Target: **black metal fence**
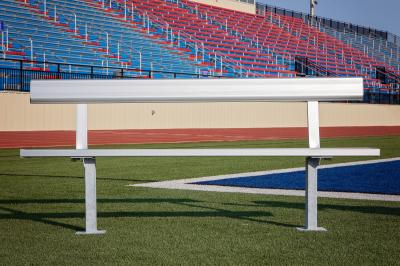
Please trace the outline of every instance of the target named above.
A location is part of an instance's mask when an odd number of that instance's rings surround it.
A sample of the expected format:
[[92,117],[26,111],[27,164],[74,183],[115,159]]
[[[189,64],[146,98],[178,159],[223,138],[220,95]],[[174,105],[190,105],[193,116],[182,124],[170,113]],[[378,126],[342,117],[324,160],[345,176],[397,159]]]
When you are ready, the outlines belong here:
[[257,2],[256,6],[257,14],[261,15],[265,15],[266,11],[281,15],[297,18],[301,18],[307,22],[311,21],[311,18],[319,23],[324,26],[328,26],[335,29],[340,31],[347,30],[356,32],[363,35],[370,36],[378,37],[383,39],[394,43],[398,45],[400,40],[399,37],[386,31],[379,30],[371,28],[350,23],[343,22],[327,18],[321,17],[316,16],[312,18],[309,14],[277,7],[275,6],[271,6]]
[[108,67],[70,64],[42,62],[25,60],[7,59],[0,59],[0,91],[4,90],[11,91],[19,91],[26,92],[30,91],[30,81],[34,79],[135,79],[158,78],[219,78],[222,76],[216,75],[210,75],[205,73],[201,74],[174,72],[141,69]]
[[[222,76],[202,74],[185,73],[134,69],[78,65],[55,63],[33,62],[24,60],[4,59],[0,59],[0,91],[13,91],[30,92],[30,81],[34,79],[136,79],[155,78],[159,77],[166,78],[221,78]],[[371,89],[365,91],[364,102],[373,103],[400,104],[400,85],[398,84],[390,84],[387,89]],[[314,66],[306,64],[302,61],[297,61],[301,63],[302,71],[298,70],[299,76],[316,75]],[[321,76],[328,76],[322,73]]]
[[316,76],[331,77],[338,76],[334,73],[330,72],[327,68],[315,63],[307,58],[302,56],[299,56],[295,58],[295,71],[301,75],[299,76]]
[[399,84],[391,84],[387,89],[373,90],[374,89],[369,90],[364,93],[364,102],[376,104],[390,104],[399,105],[400,103],[400,88]]
[[398,46],[400,46],[400,38],[399,36],[389,32],[388,35],[387,41],[393,43]]

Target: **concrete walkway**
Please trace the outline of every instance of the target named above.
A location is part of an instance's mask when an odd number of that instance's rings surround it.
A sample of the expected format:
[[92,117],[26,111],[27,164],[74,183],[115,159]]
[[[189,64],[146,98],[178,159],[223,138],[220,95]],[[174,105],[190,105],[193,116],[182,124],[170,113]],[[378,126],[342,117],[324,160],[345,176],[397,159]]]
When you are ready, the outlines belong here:
[[[305,196],[305,192],[302,190],[268,189],[238,187],[222,186],[208,185],[192,184],[197,182],[217,180],[232,178],[237,178],[247,176],[253,176],[270,174],[285,173],[295,171],[304,170],[304,166],[299,168],[295,168],[279,170],[263,171],[244,173],[225,175],[214,176],[195,178],[167,181],[136,184],[129,185],[129,186],[138,187],[158,188],[171,189],[191,190],[200,191],[221,192],[234,193],[243,193],[256,194],[273,195],[298,196]],[[370,194],[364,193],[336,192],[318,191],[318,197],[332,198],[368,200],[385,201],[393,201],[400,202],[400,195]],[[348,166],[384,162],[388,162],[398,160],[400,160],[400,158],[392,158],[390,159],[372,160],[366,161],[346,163],[326,165],[319,167],[319,169],[336,167],[341,166]]]

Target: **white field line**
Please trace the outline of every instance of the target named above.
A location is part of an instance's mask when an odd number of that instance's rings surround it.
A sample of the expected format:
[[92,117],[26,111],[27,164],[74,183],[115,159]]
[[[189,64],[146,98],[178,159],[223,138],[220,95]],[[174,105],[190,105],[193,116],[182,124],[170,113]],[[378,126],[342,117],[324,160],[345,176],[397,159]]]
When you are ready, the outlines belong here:
[[[244,177],[247,176],[257,176],[270,174],[285,173],[305,170],[304,166],[298,168],[282,169],[278,170],[262,171],[234,174],[213,176],[166,181],[137,184],[132,184],[127,186],[142,187],[157,188],[174,189],[187,190],[204,191],[217,192],[240,193],[274,195],[297,196],[305,196],[305,192],[302,190],[268,189],[254,188],[223,186],[208,185],[190,184],[193,183],[207,181],[214,181],[223,179]],[[362,193],[340,192],[336,192],[318,191],[318,197],[331,198],[358,199],[363,200],[392,201],[400,201],[400,195],[392,195],[378,194]],[[344,166],[348,166],[369,164],[395,161],[400,160],[400,157],[396,158],[384,159],[335,164],[320,166],[319,169],[331,168]]]

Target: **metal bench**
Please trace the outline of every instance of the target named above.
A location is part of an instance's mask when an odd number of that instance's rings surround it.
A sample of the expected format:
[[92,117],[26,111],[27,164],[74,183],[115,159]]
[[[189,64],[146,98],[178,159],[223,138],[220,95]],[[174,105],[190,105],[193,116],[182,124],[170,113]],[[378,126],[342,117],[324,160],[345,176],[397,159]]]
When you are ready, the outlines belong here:
[[[32,81],[31,88],[31,103],[68,104],[77,104],[77,110],[76,149],[21,149],[20,153],[21,157],[69,157],[77,159],[82,159],[85,171],[86,230],[80,234],[98,234],[106,232],[97,229],[96,190],[96,157],[123,157],[196,156],[296,156],[305,157],[306,173],[306,194],[305,227],[298,230],[311,231],[321,231],[326,229],[317,226],[317,169],[321,158],[328,158],[336,156],[380,156],[380,150],[368,148],[320,148],[319,123],[318,101],[335,101],[360,100],[363,96],[363,82],[361,78],[301,78],[299,79],[196,79],[174,80],[58,80]],[[210,149],[87,149],[87,103],[145,103],[216,102],[266,102],[268,101],[298,101],[307,102],[309,148],[276,148]]]

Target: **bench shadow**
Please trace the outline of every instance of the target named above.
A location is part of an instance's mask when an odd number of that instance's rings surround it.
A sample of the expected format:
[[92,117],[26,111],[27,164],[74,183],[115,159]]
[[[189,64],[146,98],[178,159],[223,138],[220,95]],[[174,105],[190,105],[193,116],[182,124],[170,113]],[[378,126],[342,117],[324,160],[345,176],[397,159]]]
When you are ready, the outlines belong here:
[[[396,216],[400,216],[400,207],[395,207],[373,206],[356,206],[354,205],[350,206],[346,205],[330,204],[318,204],[318,209],[321,210],[328,210],[326,209],[342,211],[357,212],[367,214],[392,215]],[[247,205],[250,207],[260,206],[270,208],[285,208],[300,209],[305,210],[305,203],[298,203],[278,201],[253,201],[254,205]]]
[[[82,176],[59,175],[54,175],[34,174],[24,174],[0,173],[0,176],[4,176],[23,177],[37,177],[52,178],[71,179],[84,179],[84,177]],[[132,179],[116,178],[106,177],[96,177],[97,180],[101,180],[118,181],[140,182],[159,182],[159,180],[152,180]]]
[[[188,199],[169,199],[147,198],[98,198],[96,203],[136,203],[134,204],[141,203],[151,203],[153,204],[158,203],[162,203],[179,204],[184,202],[186,203],[195,202],[199,201]],[[67,198],[63,199],[22,199],[4,200],[0,200],[0,204],[12,204],[16,205],[23,204],[71,204],[80,203],[84,204],[86,200],[82,199],[70,199]]]
[[[190,199],[158,199],[154,198],[144,199],[136,198],[108,199],[100,198],[97,203],[126,203],[141,204],[145,203],[156,204],[160,203],[175,204],[189,208],[189,210],[175,211],[112,211],[110,212],[98,211],[98,218],[175,218],[184,217],[207,218],[207,217],[214,218],[223,217],[232,219],[236,219],[285,227],[296,227],[297,225],[282,223],[265,219],[272,216],[271,212],[261,211],[239,211],[205,206],[208,202],[199,201]],[[18,210],[14,208],[0,206],[0,210],[6,213],[0,213],[0,220],[28,220],[44,224],[70,229],[76,231],[85,230],[80,226],[53,220],[52,219],[84,218],[84,212],[29,212]],[[0,204],[5,204],[13,206],[23,204],[75,204],[77,203],[84,204],[84,199],[24,199],[20,200],[0,200]],[[190,210],[190,208],[195,209],[197,210]]]
[[[172,204],[188,207],[197,210],[171,211],[116,211],[110,212],[98,211],[98,218],[167,218],[190,217],[204,218],[211,217],[223,217],[273,225],[281,227],[293,228],[300,226],[277,221],[273,221],[265,218],[272,217],[272,213],[267,211],[239,211],[207,206],[211,203],[202,201],[189,199],[163,198],[100,198],[97,202],[101,204],[117,204],[121,203],[140,204],[159,204],[163,203]],[[85,229],[77,225],[51,220],[55,219],[84,218],[84,212],[27,212],[8,207],[0,206],[0,208],[4,213],[0,213],[0,220],[15,220],[27,220],[53,226],[65,228],[76,231],[81,231]],[[330,209],[342,211],[356,212],[368,214],[378,214],[400,216],[400,208],[393,207],[371,206],[349,206],[333,204],[318,204],[319,210]],[[8,205],[15,206],[27,204],[84,204],[84,199],[26,199],[0,200],[0,205]],[[304,203],[299,202],[269,201],[253,201],[253,204],[218,203],[224,206],[230,205],[230,206],[274,208],[305,209]]]
[[66,223],[51,220],[50,221],[48,217],[45,217],[39,214],[25,212],[14,209],[1,206],[0,205],[0,210],[8,212],[4,214],[0,214],[0,220],[4,219],[17,220],[27,220],[44,224],[49,225],[60,227],[73,230],[76,231],[84,231],[84,228],[82,227]]
[[21,157],[17,154],[15,155],[0,155],[0,158],[19,158]]

